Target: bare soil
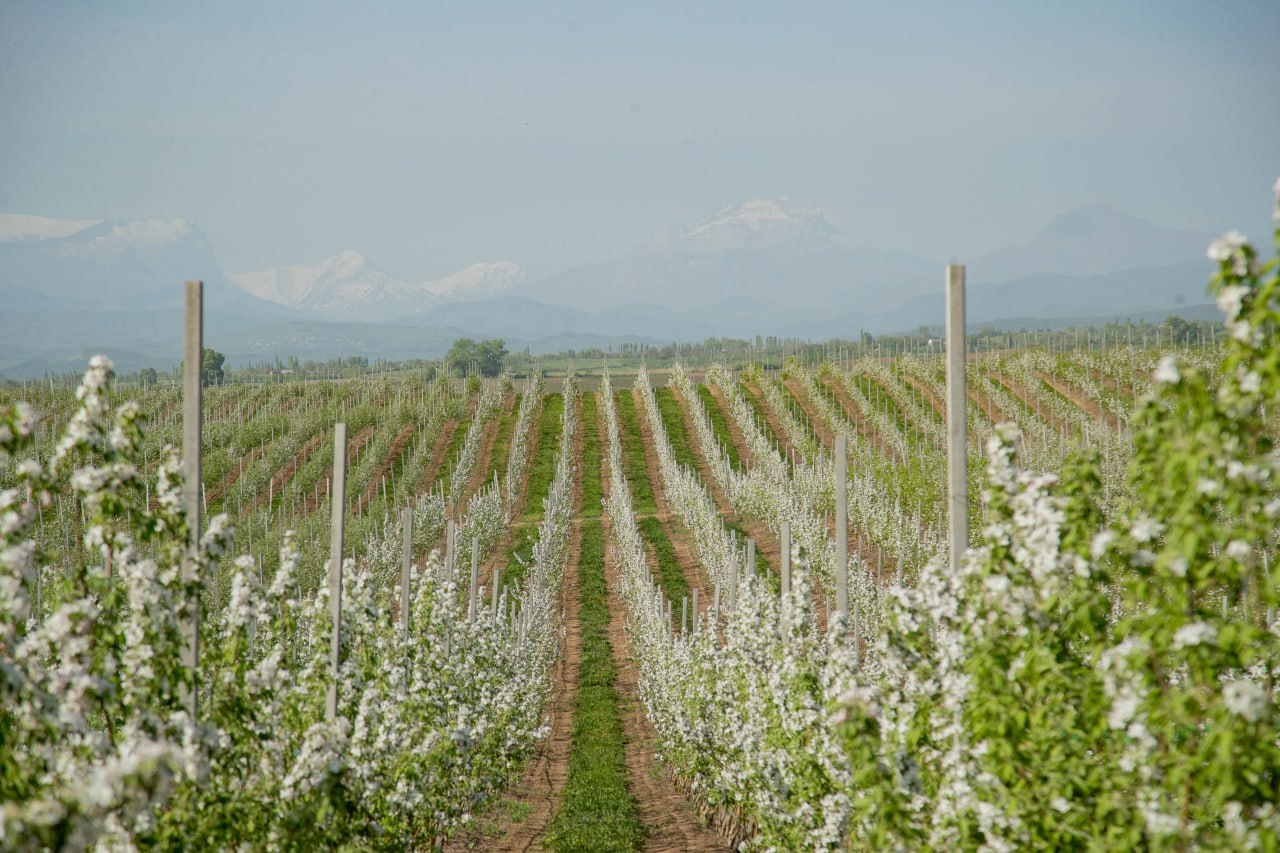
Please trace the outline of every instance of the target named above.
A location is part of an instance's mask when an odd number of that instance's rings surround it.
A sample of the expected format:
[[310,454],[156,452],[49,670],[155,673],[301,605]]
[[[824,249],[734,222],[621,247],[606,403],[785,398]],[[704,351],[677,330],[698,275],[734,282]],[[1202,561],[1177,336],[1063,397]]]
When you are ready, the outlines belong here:
[[1073,428],[1054,413],[1033,390],[1027,388],[1005,375],[992,372],[989,376],[1003,386],[1034,411],[1038,417],[1048,423],[1052,430],[1060,433],[1065,429],[1068,434],[1075,434]]
[[383,461],[375,471],[359,502],[362,509],[366,509],[375,498],[379,491],[384,477],[390,477],[396,463],[403,454],[411,440],[417,427],[417,423],[409,422],[403,427],[393,440]]
[[[580,679],[582,644],[580,616],[579,571],[582,520],[574,517],[566,565],[561,585],[560,600],[565,633],[564,642],[552,673],[552,696],[547,718],[551,733],[540,745],[515,787],[480,818],[475,828],[463,834],[448,847],[449,851],[483,850],[513,853],[543,849],[542,840],[561,803],[568,777],[572,739],[573,713]],[[574,513],[580,512],[582,501],[582,482],[579,474],[574,483]],[[582,433],[580,427],[574,439],[577,458],[582,454]]]
[[[638,670],[631,652],[626,619],[626,607],[619,594],[620,580],[614,548],[606,547],[605,571],[610,615],[609,636],[617,671],[616,688],[619,694],[632,794],[638,804],[641,821],[648,833],[643,849],[647,853],[662,853],[724,851],[732,849],[730,843],[704,824],[693,796],[681,790],[656,756],[657,736],[646,716],[638,691]],[[607,512],[601,516],[607,543],[612,541],[611,522]],[[609,485],[607,471],[602,470],[606,495]],[[602,469],[609,467],[606,459]]]
[[844,412],[857,430],[859,434],[874,445],[886,459],[894,460],[895,456],[894,452],[886,446],[884,441],[874,426],[842,385],[829,377],[820,380],[834,393]]
[[1122,426],[1119,419],[1111,412],[1103,408],[1098,401],[1087,396],[1075,386],[1060,378],[1044,372],[1038,371],[1034,374],[1040,379],[1048,384],[1057,392],[1093,418],[1103,420],[1110,429],[1117,430]]

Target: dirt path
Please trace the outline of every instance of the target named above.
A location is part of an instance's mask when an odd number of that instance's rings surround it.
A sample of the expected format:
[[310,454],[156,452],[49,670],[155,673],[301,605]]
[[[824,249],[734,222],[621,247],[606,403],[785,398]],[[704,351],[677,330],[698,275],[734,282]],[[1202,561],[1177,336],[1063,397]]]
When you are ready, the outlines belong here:
[[430,492],[434,487],[442,467],[445,462],[445,457],[454,435],[460,426],[461,420],[450,420],[443,425],[433,445],[432,453],[418,482],[417,495],[425,494]]
[[[828,452],[834,452],[834,435],[817,414],[804,391],[795,383],[789,380],[785,383],[816,430],[819,440]],[[755,531],[750,534],[756,540],[758,550],[763,544],[773,547],[764,551],[775,571],[781,572],[781,549],[780,544],[765,525],[757,520]],[[820,630],[825,631],[827,623],[826,595],[819,584],[815,582],[811,591],[811,603]],[[834,515],[826,521],[828,533],[834,538]],[[726,515],[727,500],[722,504],[718,498],[717,503],[722,515]],[[707,474],[703,480],[714,483]],[[771,411],[766,401],[765,409]],[[767,534],[762,538],[761,529]]]
[[834,393],[838,402],[846,417],[863,437],[874,445],[884,458],[896,462],[896,455],[892,449],[887,446],[875,427],[867,418],[865,414],[841,384],[831,377],[824,377],[821,381]]
[[359,504],[362,508],[361,512],[368,507],[378,494],[383,478],[389,478],[396,464],[411,440],[417,428],[416,421],[405,424],[393,440],[384,459],[372,476],[362,495]]
[[734,443],[739,458],[743,465],[750,465],[753,459],[748,441],[731,413],[729,405],[722,388],[715,384],[708,383],[706,386],[719,406],[731,439]]
[[1035,371],[1036,377],[1047,384],[1062,396],[1096,420],[1102,420],[1112,430],[1120,430],[1122,426],[1119,419],[1111,412],[1103,408],[1098,401],[1085,395],[1075,386],[1060,378],[1041,371]]
[[790,460],[793,453],[801,455],[793,445],[764,394],[754,383],[748,383],[751,395],[759,404],[760,410],[765,417],[765,421],[777,442],[780,453],[785,460]]
[[[665,490],[648,415],[639,391],[632,390],[642,443],[644,448],[647,472],[658,510],[656,517],[666,531],[673,545],[686,581],[691,591],[697,588],[699,597],[699,610],[704,611],[711,606],[714,589],[701,567],[692,534],[671,510],[666,498]],[[673,602],[673,608],[679,608],[681,602]],[[650,551],[650,561],[656,560],[655,555]],[[690,612],[691,622],[694,615]]]
[[[478,850],[518,853],[543,849],[542,840],[561,803],[568,777],[572,740],[573,711],[577,698],[582,656],[579,573],[582,534],[580,513],[583,495],[580,466],[574,480],[574,512],[566,565],[561,583],[560,602],[564,620],[565,640],[551,675],[552,695],[547,717],[550,732],[530,761],[516,786],[480,819],[476,828],[462,835],[447,847],[451,851]],[[582,458],[582,423],[580,417],[575,438],[575,458]]]
[[830,427],[820,415],[804,390],[795,380],[785,380],[784,385],[798,402],[809,421],[821,444],[829,452],[834,452],[835,435]]
[[[669,772],[656,758],[657,736],[646,716],[638,690],[638,669],[632,656],[626,622],[626,607],[618,592],[621,583],[614,548],[607,546],[604,565],[610,615],[609,636],[617,672],[616,687],[619,697],[632,795],[635,799],[648,836],[642,849],[647,853],[726,851],[732,846],[701,822],[694,797],[680,790]],[[606,542],[612,542],[611,520],[606,511],[602,516]],[[607,455],[601,467],[606,496],[609,486]]]
[[[541,518],[536,521],[520,521],[527,508],[528,496],[528,487],[532,465],[526,464],[510,515],[512,520],[505,529],[502,536],[490,555],[479,569],[480,583],[489,583],[495,568],[505,564],[518,531],[526,526],[540,524]],[[526,458],[530,464],[536,456],[540,435],[540,410],[531,420],[526,445]],[[582,435],[580,427],[574,434],[574,459],[582,459]],[[581,403],[579,399],[575,404],[579,407],[578,424],[581,427]],[[514,431],[508,453],[514,449],[516,438]],[[575,506],[575,514],[580,505],[580,500]]]
[[[504,406],[495,413],[484,426],[484,430],[481,436],[474,467],[464,488],[453,507],[446,506],[446,514],[451,513],[460,518],[465,511],[468,501],[483,486],[488,473],[492,453],[503,412],[508,401],[504,401]],[[446,554],[447,526],[429,551],[436,550],[442,555]]]
[[1065,428],[1067,434],[1074,435],[1075,431],[1071,426],[1055,415],[1051,408],[1045,404],[1033,390],[1026,388],[1009,377],[995,372],[986,375],[1004,387],[1035,412],[1036,417],[1047,423],[1052,431],[1061,434]]
[[211,504],[226,495],[239,479],[243,472],[264,455],[264,445],[258,445],[244,458],[243,466],[238,465],[227,472],[213,488],[208,490],[206,496],[207,502]]
[[[920,394],[922,399],[946,424],[946,402],[935,394],[932,388],[916,376],[909,374],[903,374],[899,377],[909,386]],[[977,388],[969,387],[967,391],[968,400],[976,410],[984,416],[988,422],[995,424],[999,423],[1005,419],[992,401]]]
[[280,494],[286,483],[310,457],[332,434],[332,430],[326,430],[313,436],[279,469],[274,473],[268,489],[258,494],[250,506],[249,512],[256,512],[274,496]]
[[[694,452],[703,481],[707,486],[722,516],[741,526],[756,543],[757,551],[773,566],[780,566],[780,545],[777,538],[764,522],[755,517],[741,514],[732,505],[715,479],[701,445],[696,439],[696,430],[689,402],[676,389],[676,396],[680,401],[687,432],[691,437],[691,448]],[[735,442],[740,458],[745,460],[748,456],[741,433],[730,419],[726,418],[730,428],[730,436]]]
[[502,419],[514,403],[514,395],[508,394],[504,399],[502,405],[485,424],[474,467],[463,492],[459,494],[457,504],[459,508],[466,506],[467,501],[481,489],[486,483],[497,437]]

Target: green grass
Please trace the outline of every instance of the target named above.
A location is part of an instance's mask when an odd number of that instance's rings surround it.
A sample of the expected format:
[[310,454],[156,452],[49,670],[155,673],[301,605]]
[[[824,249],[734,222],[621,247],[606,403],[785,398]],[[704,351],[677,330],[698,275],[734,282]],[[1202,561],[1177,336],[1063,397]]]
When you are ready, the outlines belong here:
[[582,411],[583,444],[582,473],[582,498],[581,517],[586,518],[600,518],[602,509],[601,458],[599,427],[599,417],[595,394],[589,392],[582,395],[583,406]]
[[[668,600],[673,601],[674,613],[678,614],[681,601],[689,595],[689,588],[673,544],[666,530],[657,518],[651,516],[637,520],[643,540],[652,548],[657,560],[657,571],[654,576]],[[679,617],[675,616],[676,628],[679,631]]]
[[661,387],[654,390],[657,406],[676,460],[680,464],[694,471],[698,471],[698,460],[693,451],[682,405],[671,387]]
[[887,416],[898,428],[911,448],[916,448],[922,445],[930,449],[928,440],[917,424],[903,413],[890,394],[890,389],[878,380],[863,374],[855,378],[855,382],[873,408]]
[[533,548],[538,538],[538,524],[542,521],[546,497],[555,473],[556,459],[560,443],[561,420],[564,404],[563,394],[547,394],[535,425],[538,431],[537,448],[528,469],[524,514],[512,525],[513,537],[503,575],[505,581],[514,584],[522,582],[525,572],[525,564],[531,561]]
[[505,477],[515,425],[521,400],[521,394],[517,392],[514,401],[514,405],[502,415],[486,475],[486,481],[491,481],[496,473],[500,478]]
[[708,386],[704,385],[698,385],[698,394],[710,419],[714,433],[722,450],[728,453],[730,463],[735,468],[739,467],[741,463],[739,452],[730,432],[726,416],[717,399]]
[[[763,576],[772,590],[776,592],[780,590],[780,567],[775,571],[762,551],[757,546],[756,555],[756,569],[757,575]],[[726,528],[738,534],[740,541],[745,541],[750,535],[742,525],[734,521],[725,519],[724,524]]]
[[614,393],[623,454],[623,472],[630,485],[633,510],[637,515],[654,514],[657,510],[656,501],[648,475],[644,446],[632,390],[619,390]]
[[604,572],[604,539],[600,521],[590,520],[584,523],[579,565],[581,614],[582,654],[578,693],[575,700],[569,772],[561,806],[550,825],[546,842],[554,851],[637,851],[646,832],[638,817],[638,808],[630,792],[615,666],[608,634],[609,613]]
[[779,446],[779,441],[770,426],[762,403],[751,388],[744,381],[739,387],[744,398],[756,416],[756,421],[758,428],[772,446]]
[[545,396],[537,424],[538,440],[536,452],[530,461],[526,497],[524,521],[540,521],[543,516],[545,500],[555,474],[557,457],[560,443],[561,423],[565,403],[563,394],[552,393]]
[[443,492],[447,497],[451,484],[451,479],[454,466],[465,442],[466,435],[470,426],[471,418],[467,417],[460,421],[455,430],[441,465],[438,481]]

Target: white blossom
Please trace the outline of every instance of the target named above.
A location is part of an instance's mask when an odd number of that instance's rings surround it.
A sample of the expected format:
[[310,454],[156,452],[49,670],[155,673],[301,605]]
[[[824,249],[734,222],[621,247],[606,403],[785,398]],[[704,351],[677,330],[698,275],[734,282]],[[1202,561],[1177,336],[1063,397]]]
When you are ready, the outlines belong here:
[[1268,700],[1265,692],[1260,686],[1249,680],[1239,679],[1226,682],[1223,687],[1223,700],[1228,710],[1248,722],[1255,723],[1261,719],[1267,708]]
[[1148,516],[1142,515],[1135,521],[1130,530],[1130,534],[1135,541],[1141,543],[1146,543],[1152,541],[1155,537],[1159,536],[1163,529],[1160,523]]
[[1209,624],[1202,621],[1185,624],[1175,632],[1173,639],[1173,648],[1178,649],[1190,647],[1202,644],[1211,645],[1215,642],[1217,634],[1216,628]]
[[1237,318],[1243,303],[1244,298],[1248,295],[1249,289],[1246,285],[1233,284],[1223,287],[1216,297],[1216,303],[1226,318],[1233,321]]
[[1250,544],[1242,540],[1234,539],[1227,544],[1225,551],[1227,557],[1237,562],[1243,562],[1247,561],[1252,551]]
[[1177,356],[1170,354],[1161,358],[1154,372],[1153,377],[1154,381],[1161,384],[1175,384],[1179,382],[1181,378],[1177,363]]

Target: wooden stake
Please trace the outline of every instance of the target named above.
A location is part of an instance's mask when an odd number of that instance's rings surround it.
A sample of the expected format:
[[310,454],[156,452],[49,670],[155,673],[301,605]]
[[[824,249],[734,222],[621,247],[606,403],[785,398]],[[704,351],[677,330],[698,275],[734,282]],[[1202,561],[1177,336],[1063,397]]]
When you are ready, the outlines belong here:
[[946,348],[947,360],[946,379],[948,435],[948,467],[949,471],[948,502],[950,517],[950,566],[953,572],[958,572],[960,561],[968,541],[968,522],[966,385],[965,265],[952,264],[946,267]]
[[477,619],[478,570],[478,557],[479,545],[478,538],[472,543],[471,558],[471,569],[468,614],[468,619],[473,622]]
[[402,637],[407,646],[409,636],[411,603],[412,603],[411,586],[412,551],[412,510],[406,506],[402,511],[403,545],[402,569],[401,609]]
[[848,615],[848,535],[847,512],[847,436],[843,432],[836,437],[835,458],[836,576],[836,611],[839,616],[843,617]]
[[[185,289],[183,432],[183,503],[188,525],[188,574],[201,581],[198,560],[202,521],[201,516],[201,475],[203,324],[202,281],[186,281]],[[201,594],[197,591],[194,599],[187,602],[189,612],[182,622],[183,646],[183,663],[191,676],[191,686],[184,689],[183,702],[192,720],[196,720],[198,709],[199,638]]]
[[341,644],[342,569],[344,544],[345,504],[345,481],[347,426],[345,422],[335,424],[334,441],[334,454],[332,484],[331,547],[329,566],[329,587],[331,620],[332,624],[330,681],[326,704],[326,719],[332,723],[337,715],[338,685]]

